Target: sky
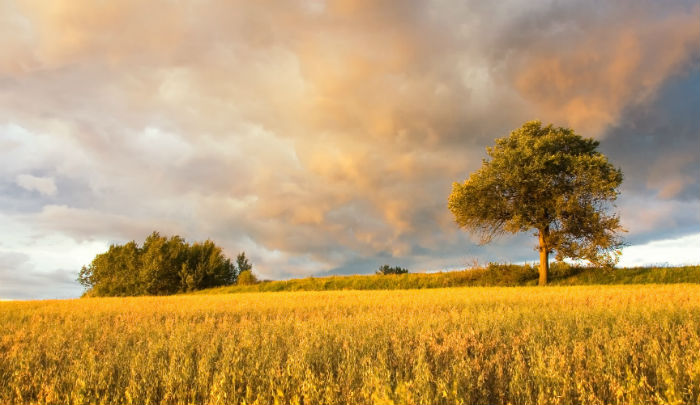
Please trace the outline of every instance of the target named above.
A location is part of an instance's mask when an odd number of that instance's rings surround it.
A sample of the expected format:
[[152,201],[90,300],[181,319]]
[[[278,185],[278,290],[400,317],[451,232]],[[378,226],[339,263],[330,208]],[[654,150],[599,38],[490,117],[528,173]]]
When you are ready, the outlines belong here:
[[195,241],[211,238],[231,257],[244,250],[262,279],[371,273],[381,264],[400,265],[417,272],[465,268],[474,263],[537,261],[536,240],[529,234],[514,235],[481,247],[455,224],[446,206],[452,183],[462,181],[480,166],[487,146],[529,120],[537,119],[600,140],[600,150],[625,173],[617,210],[627,231],[621,265],[700,263],[700,1],[444,1],[422,0],[186,1],[0,0],[0,299],[78,298],[83,290],[75,280],[79,269],[112,244],[144,240],[153,230]]

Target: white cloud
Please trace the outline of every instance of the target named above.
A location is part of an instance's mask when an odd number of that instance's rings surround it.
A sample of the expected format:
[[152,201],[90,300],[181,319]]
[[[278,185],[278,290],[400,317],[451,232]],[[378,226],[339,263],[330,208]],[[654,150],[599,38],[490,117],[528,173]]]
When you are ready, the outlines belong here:
[[619,266],[626,267],[656,265],[669,265],[673,266],[682,265],[695,265],[700,264],[700,233],[694,234],[675,239],[657,240],[641,245],[627,247],[622,250],[622,254]]
[[3,225],[0,229],[0,299],[34,299],[67,298],[79,296],[83,289],[76,280],[80,268],[90,263],[96,254],[106,251],[109,245],[107,239],[78,241],[71,237],[58,232],[38,232],[32,225],[33,221],[24,221],[24,217],[9,216],[0,213],[0,221]]
[[39,177],[28,174],[21,174],[16,177],[16,183],[21,187],[27,190],[32,191],[36,191],[43,195],[52,196],[56,194],[57,188],[54,181],[53,177]]

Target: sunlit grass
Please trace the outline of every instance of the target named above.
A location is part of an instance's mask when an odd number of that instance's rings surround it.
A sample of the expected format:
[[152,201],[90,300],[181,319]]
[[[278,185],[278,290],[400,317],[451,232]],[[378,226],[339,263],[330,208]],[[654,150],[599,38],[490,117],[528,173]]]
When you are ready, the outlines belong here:
[[406,403],[458,403],[577,404],[700,403],[700,285],[663,285],[428,289],[424,290],[294,292],[135,298],[96,298],[64,301],[2,302],[0,308],[0,403],[168,403]]
[[[538,276],[537,267],[532,265],[492,264],[488,266],[461,271],[430,273],[412,273],[386,276],[370,275],[316,277],[268,282],[254,285],[228,286],[198,291],[197,294],[211,294],[262,291],[298,291],[412,289],[456,287],[467,286],[513,286],[536,285]],[[619,268],[611,270],[573,266],[555,263],[551,266],[550,284],[557,285],[624,284],[637,284],[700,283],[700,266]]]

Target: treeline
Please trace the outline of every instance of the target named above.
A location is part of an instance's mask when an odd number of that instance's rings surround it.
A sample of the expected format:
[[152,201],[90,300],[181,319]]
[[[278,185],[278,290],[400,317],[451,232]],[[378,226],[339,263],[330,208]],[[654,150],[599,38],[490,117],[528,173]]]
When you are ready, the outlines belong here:
[[120,245],[112,245],[107,252],[97,255],[89,265],[82,268],[79,274],[78,281],[87,288],[86,296],[124,296],[147,295],[165,295],[235,284],[241,276],[248,283],[251,278],[255,280],[250,263],[244,253],[239,254],[235,264],[224,255],[222,249],[209,240],[190,244],[179,236],[165,237],[154,231],[140,247],[135,241]]

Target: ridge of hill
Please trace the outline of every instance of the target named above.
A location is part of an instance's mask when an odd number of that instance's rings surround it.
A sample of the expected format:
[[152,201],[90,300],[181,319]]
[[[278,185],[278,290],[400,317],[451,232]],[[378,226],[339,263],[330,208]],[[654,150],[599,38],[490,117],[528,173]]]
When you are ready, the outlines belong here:
[[[314,277],[275,281],[266,281],[252,285],[233,285],[196,291],[190,294],[221,294],[247,292],[312,291],[335,290],[372,290],[417,289],[475,286],[533,286],[537,284],[537,268],[531,265],[493,264],[487,266],[463,270],[431,273],[410,273],[394,275],[361,275]],[[553,263],[551,267],[550,285],[634,284],[700,283],[700,265],[669,267],[640,267],[607,269],[572,266],[565,264]]]

